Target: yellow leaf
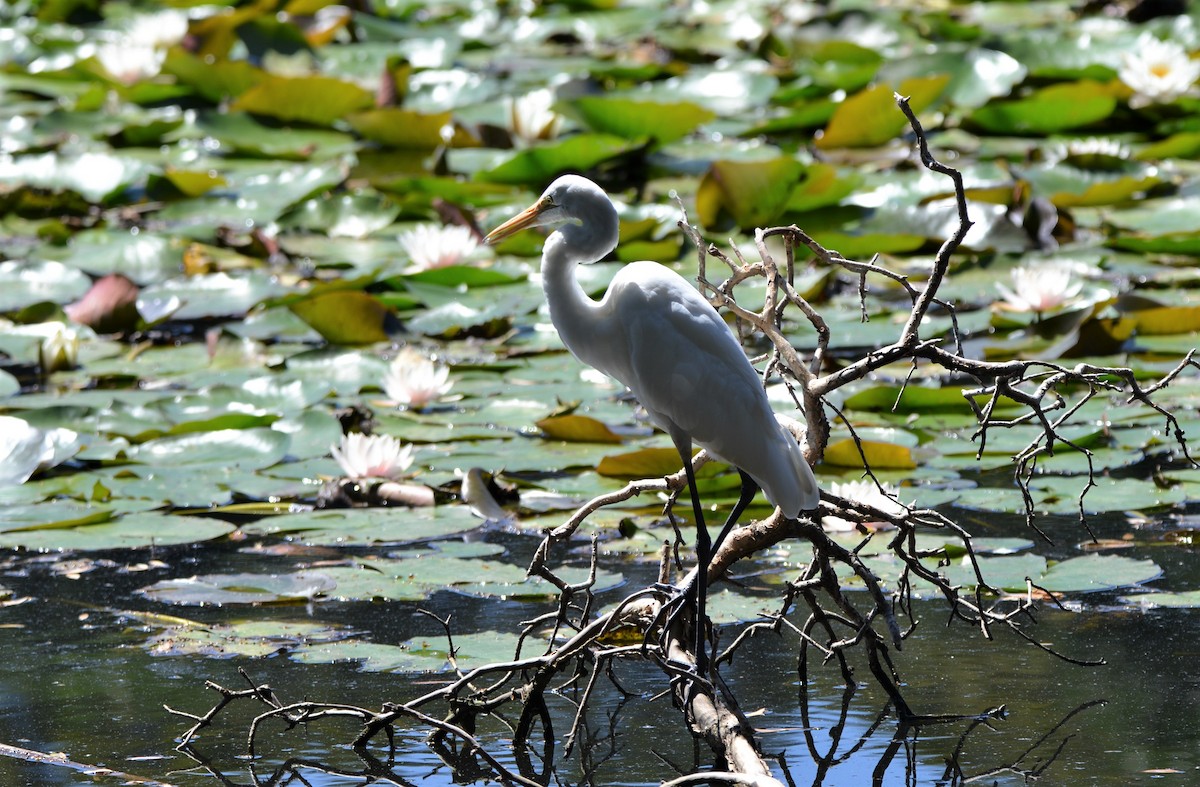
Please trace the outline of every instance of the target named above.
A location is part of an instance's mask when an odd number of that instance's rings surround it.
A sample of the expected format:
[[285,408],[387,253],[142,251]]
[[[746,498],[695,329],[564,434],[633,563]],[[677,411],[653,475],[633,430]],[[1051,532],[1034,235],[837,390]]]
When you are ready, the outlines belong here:
[[548,439],[554,439],[572,442],[612,443],[621,443],[621,437],[615,433],[603,422],[587,416],[569,414],[567,415],[553,416],[539,420],[536,424]]
[[1142,335],[1165,335],[1189,333],[1200,330],[1200,306],[1163,306],[1133,312],[1129,315],[1136,320],[1136,331]]
[[290,304],[289,308],[306,323],[332,344],[354,345],[375,343],[389,339],[385,327],[391,319],[391,313],[382,303],[367,293],[356,290],[341,290],[321,294]]
[[853,439],[843,439],[830,445],[826,450],[824,457],[824,464],[842,467],[863,467],[863,455],[865,455],[869,466],[874,469],[912,469],[917,466],[909,448],[896,444],[865,440],[861,442],[862,454]]
[[909,106],[918,114],[939,96],[949,80],[949,75],[941,74],[936,76],[905,79],[896,91],[886,83],[871,86],[848,98],[839,104],[822,135],[816,141],[817,147],[823,149],[878,146],[890,141],[907,127],[907,121],[895,104],[894,93],[910,97]]
[[372,106],[375,100],[371,93],[355,84],[347,81],[325,76],[307,76],[289,77],[269,75],[260,82],[243,93],[231,106],[231,110],[270,116],[285,121],[297,121],[321,125],[328,125],[350,113]]
[[680,470],[682,466],[678,452],[671,448],[646,448],[632,452],[604,457],[596,468],[600,475],[611,477],[634,478],[650,478],[670,475]]

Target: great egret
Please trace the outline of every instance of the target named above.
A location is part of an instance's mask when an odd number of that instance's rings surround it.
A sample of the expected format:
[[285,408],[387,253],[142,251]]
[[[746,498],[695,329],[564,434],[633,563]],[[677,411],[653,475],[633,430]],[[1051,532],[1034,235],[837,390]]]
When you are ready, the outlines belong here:
[[[532,206],[490,232],[485,241],[490,245],[534,225],[556,227],[544,243],[541,268],[543,286],[552,321],[566,347],[583,362],[623,382],[647,411],[651,421],[671,437],[685,468],[696,523],[697,581],[696,658],[701,675],[706,667],[704,603],[709,559],[759,489],[790,519],[819,504],[817,482],[796,441],[775,418],[759,377],[730,329],[706,299],[680,275],[653,261],[632,262],[620,269],[599,303],[588,296],[576,281],[575,266],[600,260],[617,246],[619,221],[615,207],[602,189],[584,177],[567,174],[555,180]],[[692,467],[693,442],[740,471],[742,493],[714,545],[707,534]]]

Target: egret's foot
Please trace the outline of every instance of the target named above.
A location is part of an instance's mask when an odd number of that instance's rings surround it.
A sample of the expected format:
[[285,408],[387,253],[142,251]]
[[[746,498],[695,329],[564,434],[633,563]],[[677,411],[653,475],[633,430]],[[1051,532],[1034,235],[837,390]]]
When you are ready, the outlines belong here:
[[[707,673],[710,660],[708,651],[707,620],[699,621],[697,611],[697,573],[691,572],[679,585],[656,585],[668,594],[669,598],[661,607],[656,625],[661,623],[664,649],[668,632],[683,630],[682,639],[693,644],[695,666],[688,665],[681,670],[694,678],[707,682]],[[702,625],[704,634],[698,634],[698,629]]]

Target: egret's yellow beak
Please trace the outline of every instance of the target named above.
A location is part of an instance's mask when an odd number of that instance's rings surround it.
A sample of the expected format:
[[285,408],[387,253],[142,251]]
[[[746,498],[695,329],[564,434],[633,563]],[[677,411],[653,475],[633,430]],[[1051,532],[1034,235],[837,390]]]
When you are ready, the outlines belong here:
[[538,226],[542,223],[542,217],[545,212],[555,206],[549,197],[543,197],[523,211],[494,229],[485,237],[485,244],[493,245],[515,234],[520,231],[531,227]]

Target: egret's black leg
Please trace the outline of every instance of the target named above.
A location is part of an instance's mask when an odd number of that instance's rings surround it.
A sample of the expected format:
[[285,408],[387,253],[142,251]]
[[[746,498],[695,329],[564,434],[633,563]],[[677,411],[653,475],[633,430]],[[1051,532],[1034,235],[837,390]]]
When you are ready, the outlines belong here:
[[712,546],[712,555],[715,555],[752,500],[759,489],[758,484],[746,473],[738,468],[741,479],[741,492],[738,500]]
[[680,450],[686,477],[690,489],[696,528],[696,551],[697,561],[694,636],[697,673],[701,676],[707,676],[708,662],[706,626],[707,567],[712,555],[712,545],[704,520],[691,461],[690,440],[686,452]]

